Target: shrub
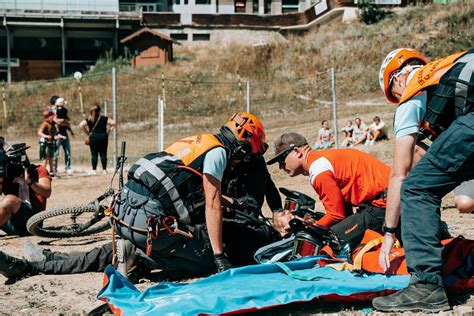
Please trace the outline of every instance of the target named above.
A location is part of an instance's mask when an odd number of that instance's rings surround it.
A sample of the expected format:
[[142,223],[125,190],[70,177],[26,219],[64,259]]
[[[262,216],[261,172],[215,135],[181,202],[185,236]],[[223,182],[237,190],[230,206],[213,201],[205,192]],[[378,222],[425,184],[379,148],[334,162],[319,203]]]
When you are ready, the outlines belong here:
[[388,14],[388,12],[383,10],[378,6],[374,4],[367,1],[362,1],[358,4],[358,8],[360,13],[360,20],[366,24],[368,25],[376,23],[384,19]]

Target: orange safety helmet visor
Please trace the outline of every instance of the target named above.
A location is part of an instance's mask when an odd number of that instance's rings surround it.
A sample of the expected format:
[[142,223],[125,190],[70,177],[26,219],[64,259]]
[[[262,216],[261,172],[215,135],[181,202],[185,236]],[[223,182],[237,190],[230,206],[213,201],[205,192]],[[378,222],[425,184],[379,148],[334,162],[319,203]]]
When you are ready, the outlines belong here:
[[245,141],[250,143],[252,149],[252,153],[257,154],[263,155],[266,151],[268,147],[266,144],[266,137],[263,125],[259,119],[255,115],[245,112],[240,112],[234,114],[226,123],[225,125],[230,128],[237,140],[238,141]]
[[380,69],[379,74],[379,84],[385,95],[388,100],[393,103],[397,103],[400,101],[390,92],[390,86],[392,82],[395,72],[400,69],[404,68],[407,63],[412,60],[419,60],[425,64],[429,63],[428,62],[425,57],[416,51],[412,49],[406,48],[400,48],[389,53],[384,60]]

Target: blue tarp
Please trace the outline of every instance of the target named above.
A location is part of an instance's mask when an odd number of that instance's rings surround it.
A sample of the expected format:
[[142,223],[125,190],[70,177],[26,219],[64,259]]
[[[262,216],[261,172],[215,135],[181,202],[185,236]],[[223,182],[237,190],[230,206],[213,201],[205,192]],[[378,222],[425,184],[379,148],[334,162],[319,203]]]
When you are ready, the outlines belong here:
[[358,276],[348,271],[337,271],[329,267],[315,267],[317,260],[321,257],[306,257],[301,260],[284,263],[292,272],[288,273],[276,264],[265,264],[248,266],[232,269],[200,280],[192,283],[173,283],[165,282],[157,284],[141,292],[110,266],[105,271],[108,278],[108,284],[98,293],[98,298],[105,298],[125,315],[170,315],[220,314],[255,308],[262,308],[286,304],[294,302],[309,301],[320,296],[334,294],[345,296],[357,293],[377,292],[385,290],[398,290],[408,286],[409,276],[405,275],[388,276],[379,274]]

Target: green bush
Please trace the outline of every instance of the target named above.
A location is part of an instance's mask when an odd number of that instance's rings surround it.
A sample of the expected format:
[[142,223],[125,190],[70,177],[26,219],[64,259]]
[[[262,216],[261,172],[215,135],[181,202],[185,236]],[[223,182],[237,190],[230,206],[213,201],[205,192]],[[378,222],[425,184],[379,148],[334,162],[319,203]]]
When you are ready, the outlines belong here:
[[358,4],[358,8],[360,13],[360,20],[363,22],[368,25],[376,23],[384,19],[388,14],[388,12],[383,10],[378,6],[374,4],[367,1],[362,1]]

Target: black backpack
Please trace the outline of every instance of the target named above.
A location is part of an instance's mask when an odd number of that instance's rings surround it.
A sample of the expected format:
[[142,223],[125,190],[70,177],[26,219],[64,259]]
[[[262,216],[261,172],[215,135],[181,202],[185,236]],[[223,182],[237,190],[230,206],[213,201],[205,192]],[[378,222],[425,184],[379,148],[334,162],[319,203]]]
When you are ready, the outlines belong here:
[[[176,219],[177,224],[186,225],[196,221],[196,217],[204,217],[198,212],[200,204],[204,207],[204,195],[202,191],[202,177],[199,172],[184,165],[180,159],[165,152],[149,153],[132,165],[128,172],[128,181],[116,199],[113,214],[113,221],[118,234],[142,248],[146,247],[146,242],[151,230],[154,235],[166,234],[164,223],[170,223],[170,219]],[[164,246],[163,241],[159,246]]]

